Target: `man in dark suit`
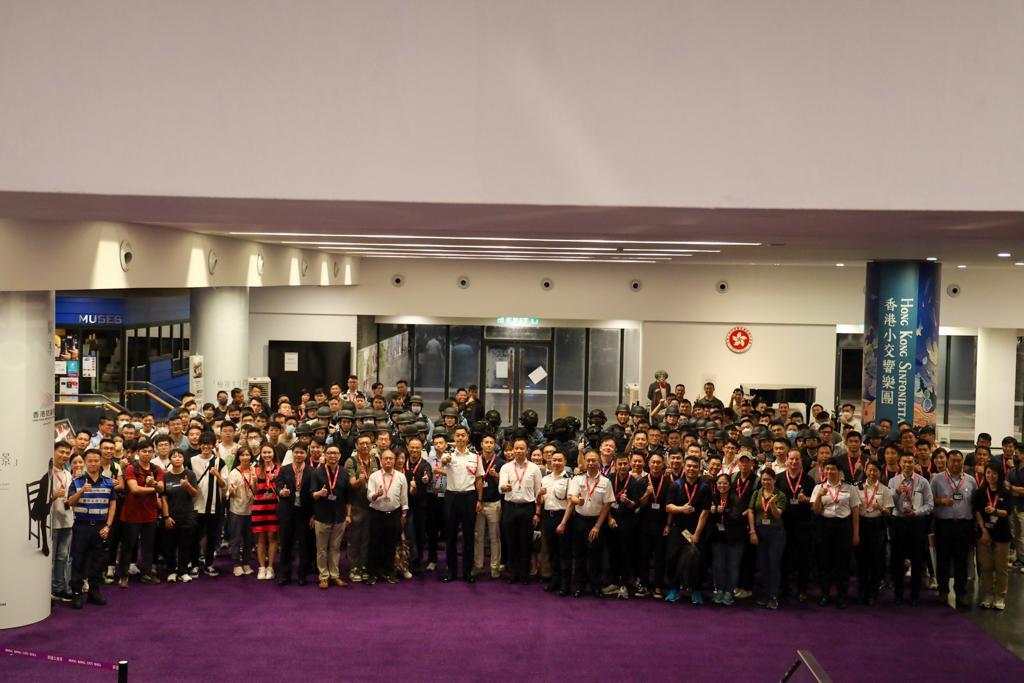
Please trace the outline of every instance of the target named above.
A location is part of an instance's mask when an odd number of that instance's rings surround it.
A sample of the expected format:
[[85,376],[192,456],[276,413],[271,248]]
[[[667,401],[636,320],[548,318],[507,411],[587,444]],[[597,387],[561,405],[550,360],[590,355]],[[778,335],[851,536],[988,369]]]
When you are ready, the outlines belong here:
[[306,570],[310,564],[313,551],[309,542],[309,531],[312,508],[312,497],[311,484],[314,467],[307,462],[307,449],[302,443],[296,442],[292,447],[292,463],[281,468],[276,480],[276,487],[279,500],[277,512],[279,524],[280,552],[277,574],[277,583],[283,587],[291,582],[291,569],[294,546],[298,545],[299,564],[297,581],[299,585],[306,585]]

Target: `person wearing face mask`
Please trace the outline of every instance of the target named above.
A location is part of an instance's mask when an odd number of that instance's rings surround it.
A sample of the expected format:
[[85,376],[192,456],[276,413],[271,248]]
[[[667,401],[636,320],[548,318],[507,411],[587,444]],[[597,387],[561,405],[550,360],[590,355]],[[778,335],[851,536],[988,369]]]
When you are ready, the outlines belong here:
[[846,403],[841,406],[841,410],[839,418],[842,425],[849,425],[855,432],[863,433],[863,429],[861,421],[855,417],[854,411],[855,409],[854,404]]

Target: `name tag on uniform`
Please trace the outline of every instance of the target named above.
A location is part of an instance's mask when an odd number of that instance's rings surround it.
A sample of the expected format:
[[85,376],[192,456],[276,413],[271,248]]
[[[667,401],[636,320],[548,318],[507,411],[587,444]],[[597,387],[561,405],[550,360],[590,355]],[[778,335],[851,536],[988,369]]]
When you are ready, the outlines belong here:
[[792,496],[789,500],[789,504],[794,505],[799,504],[799,502],[797,498]]
[[661,507],[659,503],[656,502],[651,504],[650,509],[655,510],[659,510],[662,508]]
[[717,530],[720,532],[724,532],[725,530],[725,526],[723,523],[719,523],[718,525],[717,523]]
[[955,501],[961,501],[963,498],[963,494],[959,492],[955,493],[954,492],[953,499]]
[[998,520],[998,516],[994,514],[992,516],[991,514],[989,519],[991,524],[992,525],[996,524]]
[[766,517],[761,520],[761,524],[765,526],[770,526],[771,524],[771,520]]
[[594,488],[596,493],[601,493],[603,494],[606,490],[606,489],[603,485],[599,485]]
[[617,502],[615,502],[611,504],[611,508],[614,509],[619,509],[619,503]]
[[300,496],[297,491],[294,497],[294,506],[296,507],[300,507],[301,505]]
[[332,494],[329,494],[327,498],[328,501],[335,501],[336,499],[336,495]]

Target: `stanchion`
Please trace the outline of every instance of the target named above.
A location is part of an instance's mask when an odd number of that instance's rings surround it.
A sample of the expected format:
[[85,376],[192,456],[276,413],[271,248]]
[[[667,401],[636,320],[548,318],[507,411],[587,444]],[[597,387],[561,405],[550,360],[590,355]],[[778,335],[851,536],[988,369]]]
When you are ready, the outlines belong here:
[[128,679],[128,662],[125,660],[120,660],[118,663],[118,683],[127,683]]

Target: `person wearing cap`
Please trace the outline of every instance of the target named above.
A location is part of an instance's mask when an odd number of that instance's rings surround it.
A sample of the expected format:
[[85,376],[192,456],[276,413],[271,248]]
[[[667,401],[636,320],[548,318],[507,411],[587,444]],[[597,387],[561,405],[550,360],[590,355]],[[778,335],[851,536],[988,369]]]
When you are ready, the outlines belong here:
[[369,575],[367,569],[369,546],[369,500],[366,495],[366,488],[370,475],[379,468],[377,460],[371,456],[371,445],[374,432],[364,425],[364,430],[360,433],[356,442],[356,451],[346,462],[344,468],[350,489],[351,521],[348,525],[348,547],[347,554],[350,566],[349,579],[354,582],[363,582]]
[[446,537],[446,554],[447,572],[441,581],[450,582],[457,578],[459,532],[462,531],[462,578],[469,583],[476,582],[472,572],[474,544],[475,518],[482,508],[484,471],[479,454],[469,447],[469,432],[467,427],[460,425],[454,429],[455,448],[441,455],[441,462],[447,481],[445,495]]
[[422,397],[418,395],[412,395],[409,400],[409,411],[413,414],[417,421],[422,420],[426,425],[426,443],[430,443],[432,439],[432,434],[434,426],[433,422],[423,411],[424,402]]
[[[738,468],[735,474],[731,476],[733,490],[742,510],[747,510],[760,483],[754,472],[753,457],[751,451],[752,440],[745,437],[737,458]],[[741,539],[743,547],[738,579],[734,592],[736,598],[741,599],[750,598],[753,592],[755,567],[757,563],[757,550],[743,535]]]

